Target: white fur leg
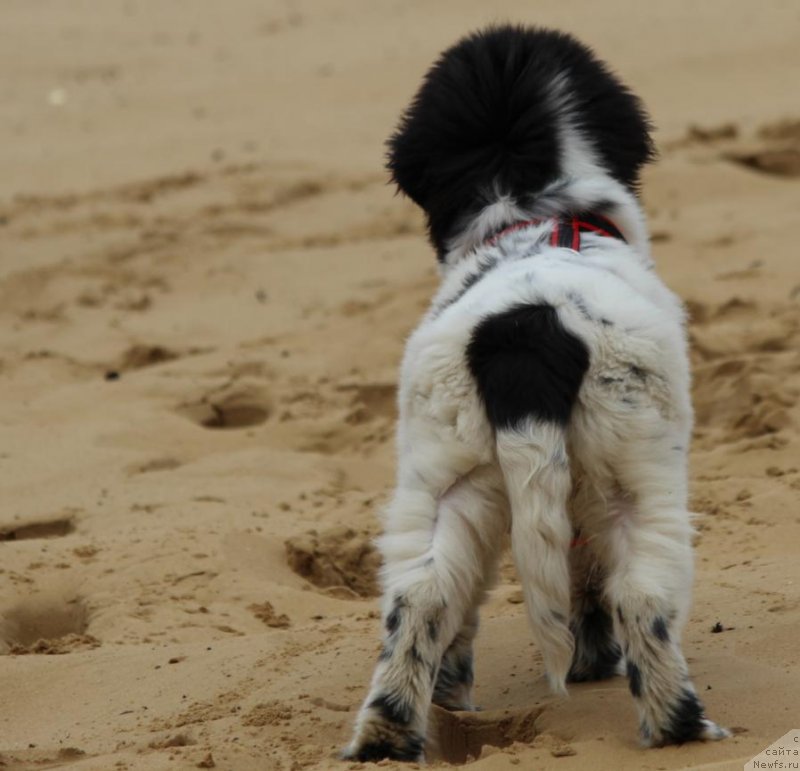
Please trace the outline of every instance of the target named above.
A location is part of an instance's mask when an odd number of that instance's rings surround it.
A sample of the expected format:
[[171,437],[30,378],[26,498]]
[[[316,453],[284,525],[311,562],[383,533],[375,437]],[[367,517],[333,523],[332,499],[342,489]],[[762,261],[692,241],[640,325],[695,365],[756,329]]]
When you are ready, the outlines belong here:
[[554,693],[566,693],[565,683],[573,656],[574,642],[568,624],[570,609],[570,576],[568,556],[571,530],[566,508],[571,485],[570,470],[563,428],[553,424],[531,421],[517,429],[497,431],[498,457],[506,483],[511,508],[512,524],[512,548],[524,595],[533,633],[542,653],[549,682]]
[[[380,540],[385,559],[384,580],[384,644],[369,693],[357,719],[353,739],[343,756],[363,761],[382,759],[420,760],[423,754],[429,708],[443,657],[463,627],[502,544],[506,523],[492,471],[478,469],[459,479],[439,496],[421,489],[398,489],[390,510],[386,535]],[[458,657],[463,651],[462,647],[452,652]]]
[[618,636],[622,643],[630,689],[639,708],[641,739],[647,746],[724,738],[730,734],[706,718],[690,678],[680,643],[682,625],[688,611],[692,575],[691,526],[688,513],[683,506],[683,463],[675,460],[675,453],[666,452],[658,459],[652,448],[642,448],[631,456],[632,469],[618,468],[622,491],[611,504],[617,519],[610,540],[608,594],[613,607]]

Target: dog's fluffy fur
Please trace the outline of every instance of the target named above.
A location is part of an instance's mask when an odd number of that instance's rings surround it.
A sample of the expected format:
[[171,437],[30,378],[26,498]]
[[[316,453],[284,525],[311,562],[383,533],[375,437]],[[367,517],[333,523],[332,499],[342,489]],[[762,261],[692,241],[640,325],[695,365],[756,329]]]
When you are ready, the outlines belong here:
[[[728,733],[707,719],[690,680],[680,645],[692,584],[692,529],[687,511],[687,455],[692,419],[682,305],[653,272],[645,223],[636,192],[641,167],[653,154],[647,118],[638,99],[583,45],[561,32],[498,26],[459,41],[435,63],[389,144],[389,167],[399,188],[424,209],[443,282],[424,320],[408,342],[399,384],[398,485],[387,511],[382,539],[385,631],[382,652],[345,757],[361,760],[423,758],[430,701],[449,709],[471,710],[472,642],[478,628],[477,612],[509,533],[531,623],[553,691],[564,692],[566,681],[600,679],[624,670],[640,712],[640,734],[647,745],[722,738]],[[600,213],[614,222],[626,240],[591,233],[582,235],[580,252],[548,244],[555,218],[580,212]]]

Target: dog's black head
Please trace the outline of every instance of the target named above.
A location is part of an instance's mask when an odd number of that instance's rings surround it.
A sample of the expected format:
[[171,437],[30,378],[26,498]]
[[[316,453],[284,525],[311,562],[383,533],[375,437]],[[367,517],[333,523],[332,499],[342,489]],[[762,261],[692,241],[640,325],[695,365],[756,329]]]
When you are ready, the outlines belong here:
[[575,137],[596,165],[635,192],[642,165],[654,156],[648,119],[641,103],[589,49],[566,33],[504,25],[468,36],[446,51],[433,66],[389,142],[388,166],[398,187],[426,211],[431,241],[441,260],[460,223],[503,194],[520,200],[573,173]]

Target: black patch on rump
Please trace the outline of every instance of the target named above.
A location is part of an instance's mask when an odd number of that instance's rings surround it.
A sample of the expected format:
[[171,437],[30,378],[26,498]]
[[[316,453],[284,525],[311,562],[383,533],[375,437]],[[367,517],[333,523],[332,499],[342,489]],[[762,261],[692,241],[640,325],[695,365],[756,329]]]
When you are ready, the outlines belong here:
[[537,28],[507,25],[493,26],[467,36],[446,51],[431,68],[388,143],[388,167],[397,186],[426,212],[430,239],[441,260],[459,224],[496,199],[497,194],[529,199],[561,176],[562,139],[558,124],[565,118],[586,138],[611,176],[635,191],[641,166],[654,156],[649,120],[639,99],[583,44],[565,33]]
[[476,326],[466,352],[469,368],[475,379],[490,422],[497,429],[514,428],[527,418],[563,424],[567,423],[589,364],[589,353],[585,344],[562,326],[554,308],[548,305],[520,305],[484,319]]

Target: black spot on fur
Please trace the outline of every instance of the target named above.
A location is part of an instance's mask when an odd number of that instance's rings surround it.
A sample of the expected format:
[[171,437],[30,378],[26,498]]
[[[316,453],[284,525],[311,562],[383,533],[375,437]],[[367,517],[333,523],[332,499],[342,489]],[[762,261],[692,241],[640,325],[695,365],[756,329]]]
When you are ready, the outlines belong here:
[[629,660],[626,665],[630,691],[635,698],[641,697],[642,689],[642,679],[641,672],[638,666]]
[[624,624],[624,618],[621,606],[618,605],[616,609],[618,619],[620,624]]
[[385,626],[389,635],[393,634],[398,628],[400,623],[401,607],[398,600],[396,601],[386,619]]
[[699,738],[704,728],[702,720],[704,716],[704,709],[697,696],[690,691],[686,690],[682,694],[680,698],[670,711],[669,722],[664,731],[665,742],[678,744]]
[[409,657],[416,663],[420,664],[424,663],[424,659],[417,646],[415,642],[411,647],[408,652]]
[[[398,187],[426,211],[430,238],[441,260],[459,224],[496,198],[495,192],[520,199],[538,192],[561,176],[561,140],[558,123],[566,117],[590,144],[607,170],[622,183],[635,190],[641,166],[653,156],[648,120],[640,102],[590,50],[571,36],[556,31],[501,25],[468,36],[443,53],[428,73],[388,144],[388,166]],[[556,82],[563,82],[565,95],[557,95]]]
[[433,620],[428,620],[427,625],[428,635],[431,641],[434,642],[437,640],[439,631],[438,624]]
[[669,634],[666,621],[662,616],[657,616],[654,620],[652,626],[652,632],[656,638],[663,642],[669,641]]
[[607,610],[598,603],[592,602],[587,610],[578,618],[573,619],[570,626],[575,642],[575,653],[568,677],[569,682],[578,682],[608,679],[616,674],[616,668],[621,656],[620,648],[614,637],[612,620]]
[[388,722],[399,725],[407,725],[411,722],[413,715],[412,707],[401,698],[390,694],[381,694],[373,699],[369,704],[369,707],[378,710],[383,718]]
[[468,365],[475,379],[490,422],[497,429],[515,427],[527,418],[567,424],[589,363],[589,354],[586,345],[562,326],[554,308],[548,305],[520,305],[484,319],[475,329],[467,349]]

